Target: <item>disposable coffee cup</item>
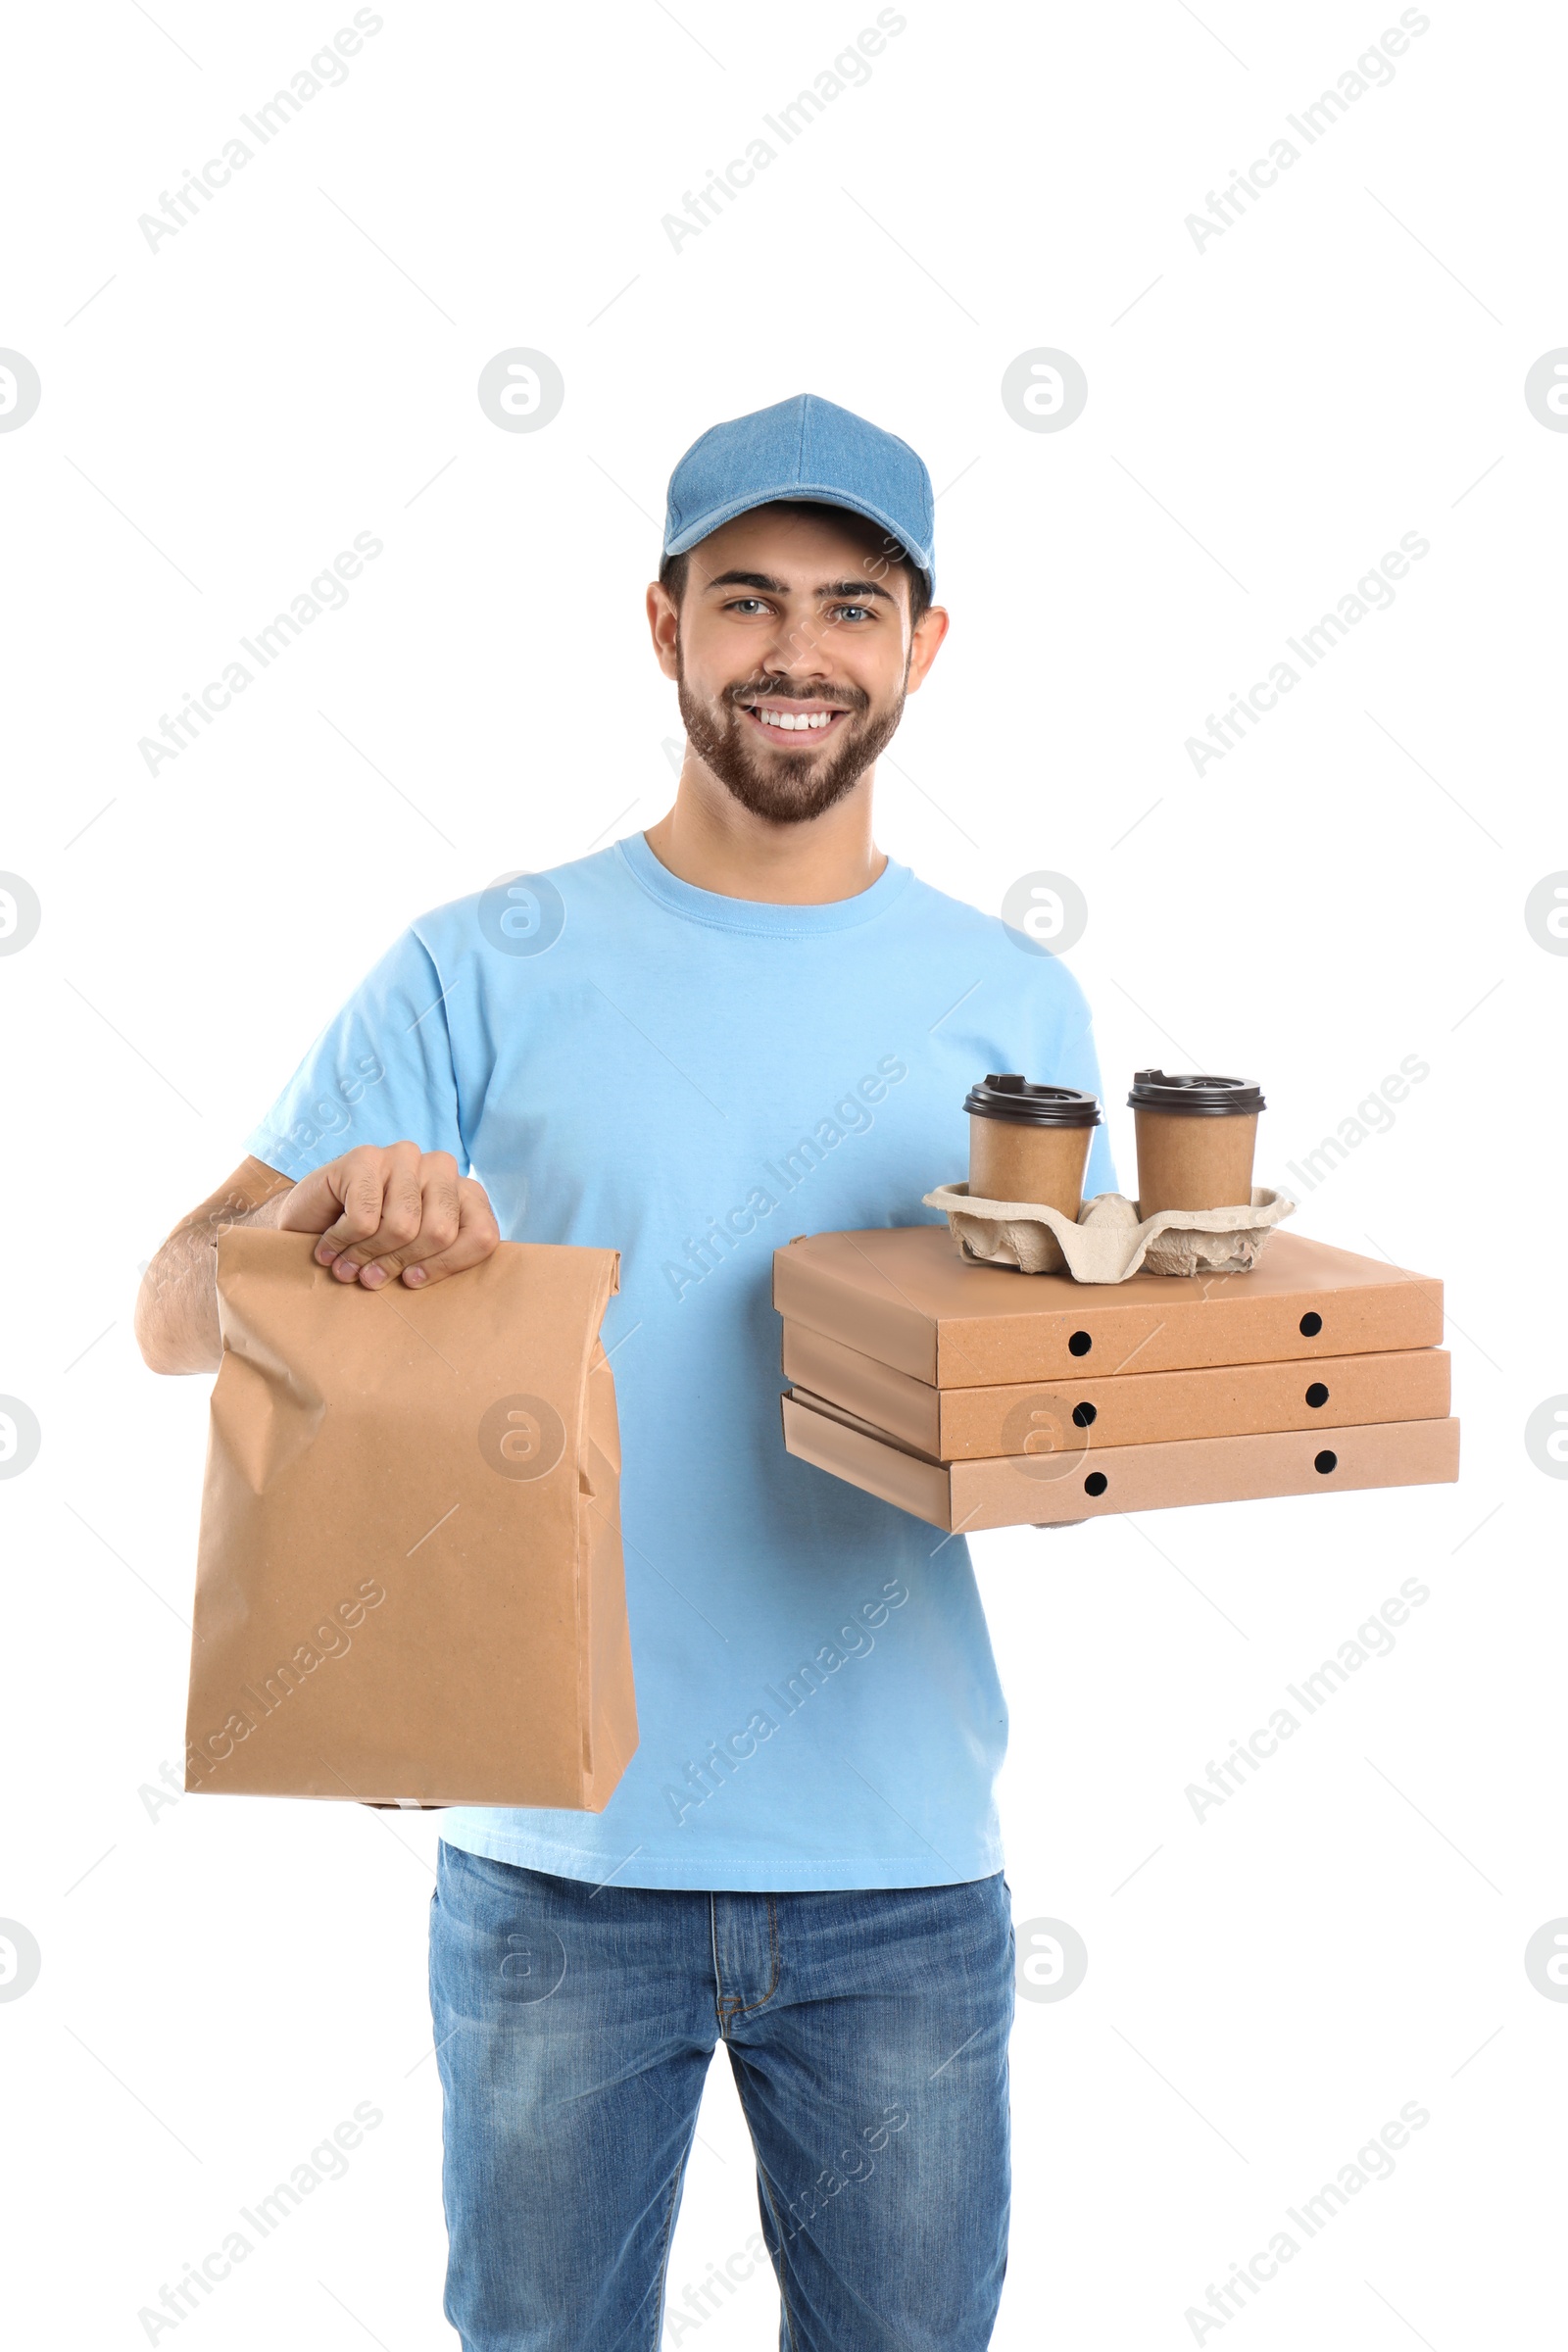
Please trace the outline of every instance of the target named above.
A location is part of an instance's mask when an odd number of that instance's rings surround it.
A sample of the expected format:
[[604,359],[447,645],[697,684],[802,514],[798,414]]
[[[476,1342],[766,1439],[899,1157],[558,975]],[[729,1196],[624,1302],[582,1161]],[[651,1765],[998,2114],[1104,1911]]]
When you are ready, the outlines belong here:
[[1250,1081],[1214,1075],[1171,1075],[1157,1069],[1138,1070],[1127,1102],[1135,1115],[1140,1219],[1167,1210],[1203,1210],[1250,1203],[1257,1116],[1266,1106],[1260,1089]]
[[989,1074],[969,1092],[963,1106],[970,1118],[969,1194],[976,1198],[1051,1206],[1076,1222],[1082,1205],[1084,1173],[1093,1130],[1102,1120],[1096,1097],[1057,1086],[1031,1083],[1018,1073]]

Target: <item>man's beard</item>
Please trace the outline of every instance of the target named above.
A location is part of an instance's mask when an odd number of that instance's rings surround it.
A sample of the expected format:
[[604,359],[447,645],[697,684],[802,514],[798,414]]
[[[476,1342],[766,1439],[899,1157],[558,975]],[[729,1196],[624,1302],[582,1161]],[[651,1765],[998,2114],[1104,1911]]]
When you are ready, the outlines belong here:
[[[762,679],[729,687],[713,702],[699,701],[688,689],[682,662],[678,682],[678,705],[691,747],[729,792],[749,812],[775,823],[805,822],[815,818],[849,793],[890,741],[902,717],[905,696],[902,686],[892,706],[874,713],[864,691],[841,686],[828,694],[798,694]],[[753,722],[741,705],[761,699],[785,707],[799,701],[827,703],[848,712],[838,728],[842,738],[825,760],[818,754],[793,756],[748,737]]]

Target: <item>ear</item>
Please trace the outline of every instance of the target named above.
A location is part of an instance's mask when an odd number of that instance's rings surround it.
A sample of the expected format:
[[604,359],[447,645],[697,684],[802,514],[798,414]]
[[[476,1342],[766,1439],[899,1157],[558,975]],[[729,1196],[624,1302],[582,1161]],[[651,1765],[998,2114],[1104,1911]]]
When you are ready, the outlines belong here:
[[950,614],[945,608],[931,606],[911,632],[909,661],[906,686],[906,694],[917,691],[936,657],[950,627]]
[[678,608],[666,589],[659,581],[649,583],[645,602],[655,655],[664,675],[671,680],[677,680],[679,673],[677,646],[678,632]]

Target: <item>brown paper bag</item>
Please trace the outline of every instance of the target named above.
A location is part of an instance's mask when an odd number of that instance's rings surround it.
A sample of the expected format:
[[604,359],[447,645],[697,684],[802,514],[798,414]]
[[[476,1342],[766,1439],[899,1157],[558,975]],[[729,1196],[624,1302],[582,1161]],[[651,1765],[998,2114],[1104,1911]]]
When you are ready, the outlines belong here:
[[316,1236],[235,1227],[219,1240],[218,1292],[223,1353],[213,1396],[197,1574],[186,1748],[186,1790],[284,1794],[415,1806],[468,1804],[604,1809],[638,1742],[618,1523],[619,1446],[612,1375],[597,1333],[608,1298],[619,1286],[614,1250],[502,1243],[486,1262],[421,1291],[343,1285],[314,1260]]

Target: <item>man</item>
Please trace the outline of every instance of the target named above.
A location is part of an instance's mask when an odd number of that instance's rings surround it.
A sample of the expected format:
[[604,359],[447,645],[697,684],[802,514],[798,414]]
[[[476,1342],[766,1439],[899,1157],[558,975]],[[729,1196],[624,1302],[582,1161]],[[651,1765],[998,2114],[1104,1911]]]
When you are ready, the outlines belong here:
[[[762,2236],[778,2278],[789,2352],[968,2352],[989,2342],[1004,2269],[1008,2183],[1006,2067],[1014,1958],[993,1793],[1006,1718],[965,1544],[784,1452],[770,1253],[797,1233],[929,1221],[920,1195],[964,1166],[968,1085],[995,1068],[1100,1092],[1087,1009],[1067,970],[998,921],[928,887],[872,843],[874,765],[949,628],[934,592],[930,476],[903,441],[808,395],[711,429],[675,468],[660,578],[646,597],[656,658],[676,686],[688,743],[674,807],[644,835],[419,917],[328,1027],[249,1145],[252,1156],[164,1246],[144,1287],[138,1333],[155,1369],[213,1369],[220,1357],[211,1233],[225,1214],[320,1235],[317,1258],[364,1286],[458,1278],[505,1237],[619,1248],[622,1285],[607,1318],[623,1440],[621,1504],[641,1745],[604,1812],[449,1810],[432,1906],[431,1994],[444,2095],[449,2315],[467,2352],[600,2352],[679,2340],[700,2316],[663,2306],[665,2268],[705,2074],[722,2038],[756,2145]],[[752,2267],[743,2255],[698,2300],[710,2314]],[[1114,1184],[1102,1129],[1090,1156],[1090,1192]]]

